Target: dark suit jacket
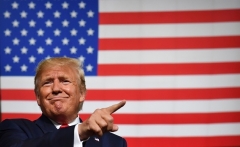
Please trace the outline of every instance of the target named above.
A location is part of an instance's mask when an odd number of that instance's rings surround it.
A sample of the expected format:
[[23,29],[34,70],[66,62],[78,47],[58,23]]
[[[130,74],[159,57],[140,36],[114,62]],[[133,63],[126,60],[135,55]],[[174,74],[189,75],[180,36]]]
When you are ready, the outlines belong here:
[[[32,121],[25,119],[7,119],[0,123],[0,147],[73,147],[74,125],[63,129],[57,129],[52,123],[46,116],[42,115],[38,120]],[[101,137],[97,137],[93,136],[89,138],[86,142],[85,141],[83,147],[127,147],[126,140],[114,134],[110,133],[106,133]]]

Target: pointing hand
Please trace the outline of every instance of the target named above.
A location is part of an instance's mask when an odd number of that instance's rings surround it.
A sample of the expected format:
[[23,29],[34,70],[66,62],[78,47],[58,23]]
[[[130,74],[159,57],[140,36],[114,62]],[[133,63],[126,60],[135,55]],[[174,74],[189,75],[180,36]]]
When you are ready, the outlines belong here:
[[96,109],[90,117],[86,120],[81,123],[83,124],[79,124],[78,128],[78,132],[80,137],[80,140],[85,140],[91,136],[94,135],[102,136],[104,132],[113,132],[118,130],[118,127],[115,123],[114,125],[114,120],[112,116],[110,115],[112,114],[125,105],[126,101],[125,100],[118,103],[108,107],[99,109]]

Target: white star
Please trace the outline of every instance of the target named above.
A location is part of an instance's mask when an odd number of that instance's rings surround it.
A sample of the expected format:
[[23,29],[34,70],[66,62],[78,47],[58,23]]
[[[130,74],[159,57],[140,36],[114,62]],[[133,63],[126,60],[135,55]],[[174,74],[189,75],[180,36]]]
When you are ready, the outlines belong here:
[[71,54],[76,54],[77,50],[78,49],[73,46],[70,50]]
[[94,49],[90,46],[87,48],[87,53],[90,54],[92,54]]
[[94,12],[90,10],[90,11],[87,12],[88,17],[93,17],[94,13]]
[[44,35],[44,31],[41,29],[40,29],[37,31],[38,35],[39,36],[43,36]]
[[48,2],[45,4],[46,8],[47,9],[51,9],[52,5],[50,2]]
[[35,27],[36,22],[32,20],[30,21],[29,22],[29,26],[31,27]]
[[24,72],[26,72],[28,67],[24,64],[21,66],[21,71]]
[[54,13],[54,17],[56,18],[60,18],[61,13],[57,11],[55,12]]
[[64,27],[68,27],[69,23],[67,20],[65,20],[62,22],[63,26]]
[[49,55],[44,59],[50,59],[51,57]]
[[47,28],[48,27],[52,27],[52,22],[49,20],[45,22]]
[[8,29],[4,31],[5,35],[6,36],[10,36],[11,35],[11,31]]
[[54,31],[54,35],[56,36],[60,36],[61,31],[57,29],[55,30]]
[[11,52],[11,48],[7,47],[5,49],[5,54],[10,54]]
[[29,57],[29,62],[31,63],[35,63],[36,58],[34,56],[30,56],[32,57]]
[[89,64],[86,66],[87,71],[90,71],[91,72],[93,68],[93,66]]
[[22,30],[21,31],[21,35],[23,36],[27,36],[28,31],[24,29]]
[[13,4],[12,2],[12,8],[14,9],[18,9],[18,3],[14,2]]
[[37,14],[38,18],[43,18],[44,14],[42,11],[39,11]]
[[82,20],[80,20],[79,23],[80,27],[84,27],[86,23],[86,21]]
[[30,45],[35,45],[36,41],[34,38],[31,38],[29,41]]
[[51,45],[52,44],[52,40],[49,38],[45,40],[46,44],[47,45]]
[[72,18],[76,18],[77,16],[77,12],[76,11],[72,11],[70,14]]
[[35,3],[32,2],[27,5],[29,5],[29,9],[34,9],[35,7]]
[[86,41],[84,38],[81,38],[78,40],[80,45],[84,45]]
[[44,50],[42,47],[39,47],[37,50],[38,54],[43,54]]
[[21,17],[22,18],[26,18],[27,17],[27,13],[24,11],[23,11],[20,13]]
[[63,10],[64,9],[68,9],[69,4],[66,2],[62,3]]
[[15,20],[12,22],[13,26],[14,27],[18,27],[19,23],[17,20]]
[[16,37],[13,41],[14,46],[15,45],[19,45],[20,39],[19,41]]
[[93,36],[94,30],[92,30],[91,28],[87,30],[88,36]]
[[23,54],[27,54],[28,49],[26,47],[22,47],[24,48],[21,48],[21,53]]
[[78,58],[81,63],[83,63],[85,59],[85,57],[81,55],[79,58]]
[[19,57],[15,55],[13,58],[12,58],[14,63],[19,63],[20,58]]
[[7,64],[5,67],[4,67],[6,72],[10,72],[11,70],[11,66]]
[[4,13],[4,17],[6,18],[10,18],[11,13],[7,11]]
[[77,34],[77,30],[73,29],[70,31],[71,35],[72,36],[76,36]]
[[86,8],[85,7],[86,3],[85,3],[82,1],[78,4],[80,9]]
[[57,47],[55,48],[54,49],[54,54],[59,54],[61,49]]
[[67,38],[64,38],[62,41],[63,45],[68,45],[69,41]]

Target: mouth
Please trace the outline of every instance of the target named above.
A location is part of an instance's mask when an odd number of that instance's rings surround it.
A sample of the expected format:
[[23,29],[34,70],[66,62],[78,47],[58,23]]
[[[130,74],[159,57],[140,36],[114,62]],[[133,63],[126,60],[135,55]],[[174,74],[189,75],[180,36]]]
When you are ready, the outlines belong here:
[[49,97],[51,98],[47,98],[47,100],[52,101],[56,101],[66,99],[68,97]]

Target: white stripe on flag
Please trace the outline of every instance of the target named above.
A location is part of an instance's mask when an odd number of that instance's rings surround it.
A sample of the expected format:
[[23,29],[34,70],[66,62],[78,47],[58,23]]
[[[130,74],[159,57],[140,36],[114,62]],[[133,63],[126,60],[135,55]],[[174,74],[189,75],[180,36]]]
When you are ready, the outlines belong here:
[[99,37],[102,38],[147,38],[152,37],[156,38],[165,37],[163,38],[170,37],[196,37],[196,36],[200,37],[212,36],[210,37],[217,36],[236,36],[240,35],[240,23],[238,22],[224,22],[222,23],[194,23],[172,24],[154,24],[122,25],[100,25],[99,30]]
[[[162,100],[150,101],[127,101],[127,104],[123,108],[119,109],[116,113],[132,114],[138,114],[159,113],[163,113],[167,114],[176,113],[174,114],[181,113],[203,113],[226,112],[235,112],[240,111],[240,98],[233,99],[211,100],[166,100],[160,101]],[[2,113],[41,113],[36,101],[28,101],[6,100],[2,100]],[[83,109],[79,114],[90,114],[94,112],[98,108],[102,108],[107,107],[119,102],[120,101],[88,101],[86,100],[84,104]]]
[[[158,88],[167,89],[190,88],[211,88],[234,87],[240,87],[240,74],[217,74],[215,75],[193,75],[161,76],[96,76],[98,77],[91,76],[87,76],[86,79],[87,89],[143,89],[147,89]],[[33,89],[34,87],[33,81],[33,77],[21,77],[1,76],[1,83],[5,83],[1,85],[1,89]]]
[[240,135],[240,123],[220,123],[218,124],[186,124],[170,125],[172,124],[166,125],[156,124],[155,126],[154,124],[148,125],[119,125],[119,130],[115,133],[121,136],[128,137],[200,137],[221,136],[231,136]]
[[233,9],[237,9],[240,7],[240,3],[239,0],[188,0],[101,0],[99,4],[99,11],[102,12],[137,12],[141,11],[141,12],[162,11],[174,11],[195,10],[213,10],[224,9],[228,9],[232,8]]
[[240,74],[227,74],[223,75],[219,74],[220,75],[195,75],[173,76],[112,76],[104,77],[106,76],[98,77],[87,77],[86,82],[87,80],[87,88],[92,89],[155,89],[159,88],[168,89],[191,88],[206,88],[235,87],[239,87],[240,85]]
[[120,51],[122,50],[112,51],[107,50],[105,51],[99,51],[99,55],[98,62],[100,64],[128,64],[135,63],[133,64],[155,63],[204,63],[225,62],[239,62],[240,60],[240,48],[225,48],[223,49],[196,49],[190,50],[192,49],[184,50],[185,49],[177,50],[139,50],[141,51],[133,50],[128,50]]

